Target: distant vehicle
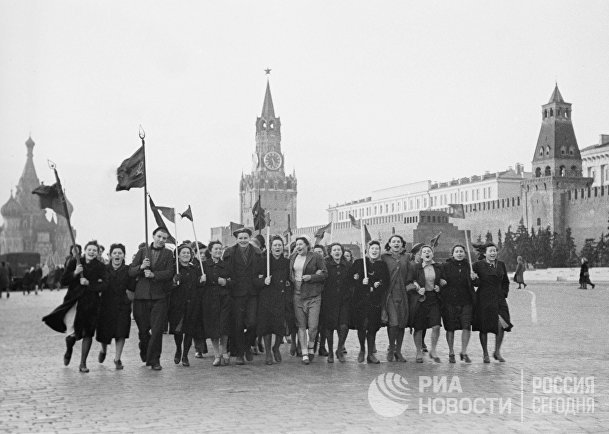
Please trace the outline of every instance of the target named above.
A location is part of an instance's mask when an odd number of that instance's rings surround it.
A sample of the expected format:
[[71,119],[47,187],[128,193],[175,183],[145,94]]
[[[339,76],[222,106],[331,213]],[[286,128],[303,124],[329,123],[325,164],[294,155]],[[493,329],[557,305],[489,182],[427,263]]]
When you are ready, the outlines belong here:
[[0,262],[5,262],[10,268],[12,272],[12,279],[10,283],[10,291],[17,291],[21,289],[21,283],[26,271],[27,271],[39,264],[41,258],[39,253],[33,252],[21,252],[17,253],[8,253],[0,255]]

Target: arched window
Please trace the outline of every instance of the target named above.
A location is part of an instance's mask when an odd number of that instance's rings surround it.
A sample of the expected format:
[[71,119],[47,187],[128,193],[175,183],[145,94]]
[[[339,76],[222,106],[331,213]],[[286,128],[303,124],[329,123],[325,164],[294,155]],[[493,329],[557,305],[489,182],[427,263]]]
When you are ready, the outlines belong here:
[[544,176],[551,176],[551,170],[550,166],[546,166],[544,174]]
[[577,168],[574,164],[572,167],[571,165],[571,175],[573,176],[577,176]]
[[566,176],[566,167],[563,165],[561,165],[559,169],[559,176],[563,177]]
[[546,119],[548,114],[547,110],[544,110],[543,114],[543,118]]
[[544,152],[543,147],[540,147],[539,150],[539,156],[542,157]]
[[[538,166],[535,170],[535,177],[540,177],[541,175],[541,168],[539,167]],[[486,199],[486,194],[485,197]]]
[[553,117],[554,115],[553,109],[551,107],[550,112],[550,117]]
[[573,147],[569,147],[569,155],[572,156],[574,155],[574,151]]
[[550,154],[550,146],[547,146],[546,149],[546,156],[549,156]]
[[269,127],[271,130],[274,129],[274,122],[272,121],[269,122]]
[[566,154],[566,150],[565,146],[561,146],[561,147],[560,151],[561,155],[565,155]]

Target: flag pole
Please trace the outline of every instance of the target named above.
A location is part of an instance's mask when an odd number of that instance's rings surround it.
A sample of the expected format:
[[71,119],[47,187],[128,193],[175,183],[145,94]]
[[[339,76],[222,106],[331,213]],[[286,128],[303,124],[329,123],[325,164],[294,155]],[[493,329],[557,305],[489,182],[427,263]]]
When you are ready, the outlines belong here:
[[270,276],[270,247],[271,247],[269,243],[270,237],[270,213],[267,213],[268,219],[267,217],[268,223],[266,229],[266,242],[267,256],[266,260],[267,270],[267,277]]
[[59,196],[62,203],[63,208],[67,222],[72,244],[74,246],[76,245],[75,238],[71,224],[70,218],[70,214],[67,205],[67,200],[56,168],[56,164],[48,159],[49,168],[53,169],[56,180]]
[[466,248],[466,249],[468,256],[470,268],[470,272],[474,273],[473,272],[473,267],[471,257],[470,246],[469,248],[468,230],[466,229],[463,231],[465,232]]
[[364,277],[367,277],[367,268],[366,259],[365,254],[366,256],[365,239],[365,227],[361,219],[360,222],[360,231],[362,247],[362,255],[364,271]]
[[145,231],[145,240],[148,251],[148,246],[149,242],[148,237],[148,215],[147,196],[148,198],[147,189],[147,171],[146,164],[145,141],[145,132],[141,125],[139,127],[139,136],[141,140],[143,152],[144,180],[144,197]]
[[197,238],[195,230],[194,222],[191,220],[192,227],[195,240],[196,248],[199,259],[202,275],[204,275],[203,267],[202,263],[203,259],[202,260],[201,256],[198,239]]
[[179,261],[178,259],[179,253],[178,249],[179,245],[178,240],[177,223],[177,219],[175,217],[175,210],[174,212],[174,226],[175,236],[176,248],[175,252],[176,262],[176,274],[179,274]]
[[333,242],[333,230],[334,232],[333,225],[333,218],[330,223],[331,227],[330,225],[330,244],[334,243]]

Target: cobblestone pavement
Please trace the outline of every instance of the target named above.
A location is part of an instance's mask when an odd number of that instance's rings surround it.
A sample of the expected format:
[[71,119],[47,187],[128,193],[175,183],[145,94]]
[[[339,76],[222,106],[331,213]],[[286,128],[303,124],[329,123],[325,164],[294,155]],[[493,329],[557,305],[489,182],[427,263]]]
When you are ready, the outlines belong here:
[[[584,292],[567,283],[529,284],[530,291],[511,290],[509,302],[515,328],[506,338],[503,353],[508,362],[483,364],[477,333],[473,334],[469,350],[473,364],[450,364],[443,331],[439,343],[440,365],[427,358],[423,364],[414,364],[414,347],[409,335],[405,340],[407,363],[385,363],[386,331],[380,331],[378,342],[380,365],[357,364],[357,334],[349,333],[347,363],[326,364],[326,358],[316,358],[313,364],[305,367],[282,346],[283,363],[266,366],[262,355],[246,366],[211,367],[211,358],[195,359],[191,352],[191,368],[173,365],[173,338],[165,336],[161,372],[150,371],[138,360],[136,323],[123,353],[124,371],[114,371],[112,347],[104,364],[97,363],[98,343],[94,343],[89,359],[90,374],[77,372],[80,344],[76,344],[71,366],[63,367],[64,338],[41,323],[41,317],[53,309],[63,297],[64,291],[25,296],[19,293],[0,300],[0,432],[263,432],[374,432],[384,430],[400,431],[459,432],[607,432],[609,428],[609,343],[606,327],[609,292],[603,284]],[[396,380],[391,374],[398,374],[406,381],[388,398],[378,391]],[[537,323],[532,323],[531,304],[533,292],[536,296]],[[370,384],[383,374],[380,389]],[[460,348],[460,333],[456,333],[456,353]]]

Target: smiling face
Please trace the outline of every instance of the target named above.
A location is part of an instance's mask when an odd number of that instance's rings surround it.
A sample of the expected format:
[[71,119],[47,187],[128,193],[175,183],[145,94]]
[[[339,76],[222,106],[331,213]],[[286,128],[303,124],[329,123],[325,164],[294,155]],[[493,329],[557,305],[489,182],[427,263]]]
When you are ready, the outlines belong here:
[[188,264],[191,260],[192,256],[191,252],[189,248],[184,248],[180,250],[178,257],[181,264],[184,265]]
[[237,237],[237,243],[242,247],[247,247],[250,242],[250,236],[248,233],[244,232],[240,232]]
[[168,237],[167,233],[161,230],[158,230],[153,236],[153,244],[155,248],[162,248],[164,247]]
[[115,248],[110,254],[113,264],[118,265],[120,265],[124,260],[125,255],[122,250],[123,249],[117,248]]
[[222,255],[222,245],[219,243],[217,243],[212,246],[210,253],[213,259],[221,259]]
[[458,246],[454,248],[453,251],[452,255],[455,260],[460,261],[464,259],[465,257],[465,251],[462,247]]
[[308,250],[308,246],[302,239],[298,239],[295,244],[295,250],[296,250],[298,254],[306,254]]
[[421,249],[421,258],[426,262],[430,262],[433,258],[433,250],[429,247],[426,246]]
[[401,251],[403,247],[403,246],[402,242],[400,238],[395,236],[391,238],[389,242],[390,248],[392,252],[397,253]]
[[353,261],[352,260],[352,256],[351,252],[347,251],[345,251],[343,255],[345,259],[349,262]]
[[323,257],[324,256],[324,252],[322,248],[318,247],[317,247],[313,249],[313,251]]
[[369,257],[372,259],[377,259],[380,255],[380,246],[376,244],[373,244],[369,246],[368,251]]
[[96,245],[91,244],[85,247],[85,256],[88,261],[93,259],[97,257],[98,253],[98,249]]
[[488,261],[495,261],[497,257],[497,248],[494,246],[490,246],[486,248],[485,255]]

